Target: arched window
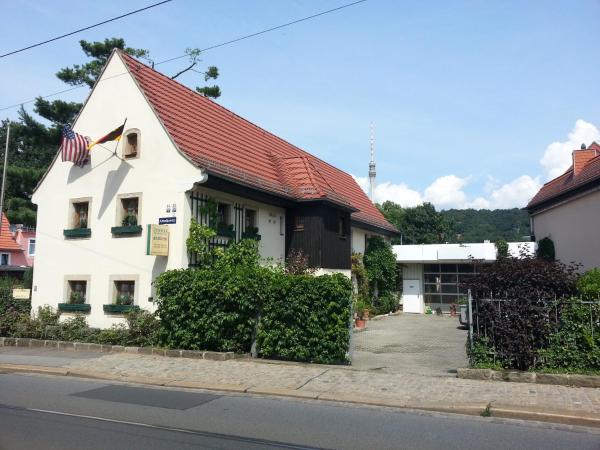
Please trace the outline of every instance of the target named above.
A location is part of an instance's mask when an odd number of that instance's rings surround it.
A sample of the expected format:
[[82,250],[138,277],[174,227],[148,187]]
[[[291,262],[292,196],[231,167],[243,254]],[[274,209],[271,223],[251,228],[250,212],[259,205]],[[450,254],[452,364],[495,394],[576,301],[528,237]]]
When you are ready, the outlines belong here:
[[141,135],[139,129],[129,129],[124,133],[123,142],[123,159],[129,159],[136,158],[140,156],[141,139]]

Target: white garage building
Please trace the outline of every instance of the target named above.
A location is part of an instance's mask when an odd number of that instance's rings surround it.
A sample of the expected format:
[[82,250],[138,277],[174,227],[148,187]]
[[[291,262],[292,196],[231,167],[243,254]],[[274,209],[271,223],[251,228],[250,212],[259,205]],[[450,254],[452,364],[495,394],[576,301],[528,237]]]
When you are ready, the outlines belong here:
[[[439,306],[443,312],[449,312],[451,303],[456,303],[462,297],[466,296],[466,290],[460,286],[466,278],[476,273],[477,265],[483,263],[490,263],[496,260],[498,254],[494,243],[487,242],[482,243],[454,244],[394,245],[393,249],[398,263],[401,269],[403,291],[402,295],[403,311],[411,313],[424,313],[427,305],[435,311]],[[509,244],[509,255],[518,256],[524,251],[531,255],[535,253],[535,242],[516,242]]]

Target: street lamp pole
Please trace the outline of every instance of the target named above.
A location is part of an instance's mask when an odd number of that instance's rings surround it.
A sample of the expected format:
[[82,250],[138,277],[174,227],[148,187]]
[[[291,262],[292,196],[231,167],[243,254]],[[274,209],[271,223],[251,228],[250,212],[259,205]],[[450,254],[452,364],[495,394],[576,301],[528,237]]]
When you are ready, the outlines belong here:
[[[4,204],[4,198],[6,181],[6,177],[8,158],[9,141],[10,131],[10,122],[8,122],[7,126],[6,143],[5,148],[4,161],[2,181],[0,196],[0,222],[2,221]],[[2,228],[0,224],[0,235]]]

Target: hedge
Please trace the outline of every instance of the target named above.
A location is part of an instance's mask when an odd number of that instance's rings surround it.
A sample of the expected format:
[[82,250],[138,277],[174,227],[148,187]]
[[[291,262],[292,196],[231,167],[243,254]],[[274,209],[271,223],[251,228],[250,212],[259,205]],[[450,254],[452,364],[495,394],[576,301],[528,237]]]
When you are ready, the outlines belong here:
[[255,337],[257,342],[259,356],[325,363],[345,362],[349,345],[349,325],[351,310],[351,281],[340,274],[318,276],[288,274],[278,269],[249,265],[222,265],[200,269],[184,269],[165,272],[159,276],[155,282],[157,293],[157,314],[161,320],[159,342],[162,346],[175,348],[223,351],[249,352]]

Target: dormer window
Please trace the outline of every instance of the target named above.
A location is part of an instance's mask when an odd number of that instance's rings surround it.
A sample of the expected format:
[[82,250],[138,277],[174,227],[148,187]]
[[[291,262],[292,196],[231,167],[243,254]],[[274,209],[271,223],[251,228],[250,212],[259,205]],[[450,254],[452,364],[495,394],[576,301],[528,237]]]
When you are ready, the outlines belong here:
[[131,159],[139,157],[140,143],[140,134],[139,130],[135,129],[130,129],[125,133],[123,141],[123,155],[124,159]]

